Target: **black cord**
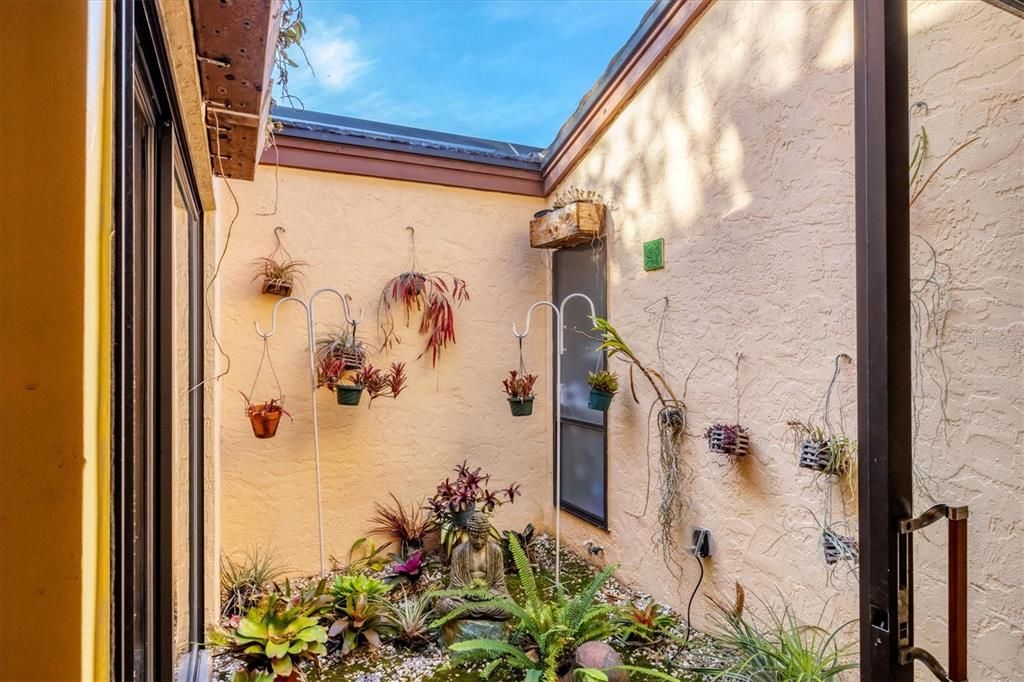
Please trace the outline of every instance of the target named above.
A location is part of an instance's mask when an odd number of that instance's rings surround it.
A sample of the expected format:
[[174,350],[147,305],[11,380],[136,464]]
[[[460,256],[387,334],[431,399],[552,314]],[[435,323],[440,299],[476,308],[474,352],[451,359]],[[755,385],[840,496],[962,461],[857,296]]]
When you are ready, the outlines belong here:
[[[689,643],[692,629],[691,618],[691,613],[692,605],[704,577],[704,572],[703,563],[700,556],[700,548],[694,550],[694,556],[698,563],[700,569],[699,578],[689,599],[687,607],[686,619],[687,625],[687,630],[685,639],[685,643]],[[703,539],[701,537],[701,545]]]

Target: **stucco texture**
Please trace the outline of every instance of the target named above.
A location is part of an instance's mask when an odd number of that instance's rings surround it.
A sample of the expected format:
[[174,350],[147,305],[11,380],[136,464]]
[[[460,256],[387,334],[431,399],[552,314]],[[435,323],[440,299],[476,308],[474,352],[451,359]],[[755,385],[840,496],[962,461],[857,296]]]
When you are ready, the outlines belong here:
[[[256,544],[272,548],[292,572],[310,574],[319,569],[314,464],[304,313],[296,303],[283,304],[269,349],[293,420],[283,419],[275,439],[255,440],[238,391],[250,392],[263,347],[252,321],[269,330],[275,298],[260,294],[250,261],[274,250],[274,226],[285,226],[284,242],[292,257],[310,263],[298,294],[303,297],[324,286],[350,294],[353,315],[363,314],[358,335],[372,347],[379,344],[375,323],[378,297],[389,279],[411,268],[409,225],[416,229],[416,252],[420,271],[447,271],[465,280],[472,299],[455,311],[457,343],[444,350],[435,369],[427,356],[417,360],[426,343],[414,328],[399,327],[402,343],[389,353],[371,353],[370,362],[380,367],[394,360],[407,362],[408,388],[395,400],[381,398],[368,409],[366,395],[358,408],[337,406],[333,393],[318,390],[324,521],[327,553],[344,560],[353,541],[367,534],[375,502],[389,502],[389,490],[405,504],[421,501],[465,459],[489,472],[498,486],[518,480],[525,496],[495,513],[495,524],[507,529],[544,519],[550,494],[549,407],[539,400],[532,418],[511,418],[499,381],[519,362],[511,327],[533,301],[544,297],[549,283],[541,255],[529,248],[525,229],[533,213],[544,205],[540,199],[392,181],[261,166],[253,183],[230,183],[241,207],[221,274],[221,341],[232,363],[222,382],[221,477],[221,536],[223,553],[237,556]],[[527,367],[542,368],[548,353],[548,327],[542,323],[526,344]],[[315,311],[323,329],[344,321],[336,298],[320,297]],[[218,219],[225,236],[234,210],[230,195],[220,192]],[[264,370],[254,398],[262,401],[275,395],[272,377]],[[537,394],[548,395],[550,378],[542,371]]]
[[[827,572],[812,517],[823,518],[825,493],[808,472],[798,469],[785,433],[787,419],[820,419],[835,355],[847,352],[854,361],[841,363],[833,420],[855,438],[855,293],[852,14],[849,2],[720,2],[714,3],[563,183],[600,191],[611,206],[608,228],[610,316],[635,350],[662,369],[689,407],[689,433],[682,457],[690,474],[682,489],[688,504],[680,529],[706,525],[717,540],[702,591],[731,593],[734,580],[772,601],[784,595],[804,620],[835,626],[856,617],[857,579],[852,571]],[[949,379],[947,440],[933,440],[939,412],[936,355],[926,353],[920,388],[921,423],[917,457],[936,498],[971,505],[971,679],[1008,680],[1022,667],[1023,597],[1020,586],[1021,472],[1022,220],[1022,22],[982,2],[931,2],[911,4],[911,99],[928,102],[928,114],[915,110],[914,126],[926,125],[932,144],[923,172],[930,173],[948,151],[973,134],[981,140],[945,165],[913,208],[913,230],[927,237],[951,269],[940,345]],[[647,482],[644,449],[651,392],[641,385],[641,405],[620,399],[610,419],[610,532],[605,536],[581,521],[567,520],[564,539],[576,544],[596,536],[624,576],[682,607],[697,579],[697,563],[683,556],[683,578],[675,579],[649,550],[656,527],[653,510],[637,520]],[[936,529],[917,542],[917,640],[945,658],[945,533]],[[751,430],[754,455],[739,464],[725,464],[709,453],[701,434],[710,423],[736,419],[739,393],[739,421]],[[662,236],[666,241],[666,269],[643,273],[641,242]],[[832,518],[856,522],[854,500],[832,496]],[[667,295],[661,362],[657,363],[660,316],[643,310]],[[915,240],[915,277],[931,271],[927,251]],[[930,505],[922,484],[915,503],[919,511]],[[706,603],[695,601],[695,623],[702,624]],[[934,346],[934,332],[925,332],[924,347]],[[651,493],[657,497],[657,461]]]

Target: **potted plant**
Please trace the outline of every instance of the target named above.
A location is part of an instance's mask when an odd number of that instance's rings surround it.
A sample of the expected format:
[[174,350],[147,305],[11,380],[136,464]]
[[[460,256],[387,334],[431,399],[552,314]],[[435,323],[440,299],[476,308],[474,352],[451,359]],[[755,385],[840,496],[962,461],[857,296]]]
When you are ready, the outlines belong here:
[[334,384],[334,388],[338,405],[351,406],[358,406],[364,389],[364,385],[357,383],[345,383],[339,382]]
[[533,388],[538,376],[525,373],[520,374],[517,370],[511,370],[508,378],[503,380],[503,386],[507,396],[512,415],[517,417],[532,415],[534,397]]
[[826,429],[809,422],[789,421],[788,425],[796,435],[799,443],[799,466],[808,469],[840,478],[851,478],[856,471],[857,443],[842,434],[830,435]]
[[243,392],[245,400],[245,412],[250,421],[255,437],[259,439],[266,439],[273,438],[276,434],[282,414],[292,417],[283,407],[280,400],[272,399],[266,402],[252,403]]
[[258,258],[253,261],[256,271],[251,281],[262,280],[260,293],[284,297],[291,296],[295,282],[303,276],[303,270],[308,264],[302,261],[292,259],[283,245],[281,239],[281,234],[285,232],[285,227],[277,226],[274,230],[276,246],[269,256]]
[[365,363],[366,353],[364,344],[356,338],[354,330],[350,333],[343,330],[334,330],[319,337],[316,342],[315,362],[317,373],[317,386],[334,390],[336,385],[346,373],[356,373],[363,369]]
[[615,373],[604,370],[593,373],[589,373],[588,380],[590,391],[588,402],[588,408],[596,410],[607,411],[618,388],[618,377]]
[[732,458],[740,458],[746,456],[749,452],[749,434],[746,428],[738,424],[732,425],[716,423],[705,430],[704,436],[707,440],[711,452],[725,455]]
[[488,513],[507,502],[512,504],[519,493],[519,485],[515,483],[495,492],[486,487],[491,475],[482,473],[480,468],[470,469],[466,461],[455,468],[458,478],[453,482],[447,479],[438,485],[435,495],[427,502],[434,515],[435,522],[438,526],[453,525],[460,528],[465,526],[471,516],[478,508]]

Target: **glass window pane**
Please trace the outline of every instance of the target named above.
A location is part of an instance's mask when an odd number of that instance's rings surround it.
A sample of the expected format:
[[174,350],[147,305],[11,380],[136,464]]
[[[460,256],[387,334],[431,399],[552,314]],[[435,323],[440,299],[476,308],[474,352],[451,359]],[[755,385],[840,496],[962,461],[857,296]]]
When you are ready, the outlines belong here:
[[584,426],[563,422],[562,465],[562,497],[563,503],[572,505],[578,509],[602,520],[606,518],[605,479],[605,440],[603,431]]

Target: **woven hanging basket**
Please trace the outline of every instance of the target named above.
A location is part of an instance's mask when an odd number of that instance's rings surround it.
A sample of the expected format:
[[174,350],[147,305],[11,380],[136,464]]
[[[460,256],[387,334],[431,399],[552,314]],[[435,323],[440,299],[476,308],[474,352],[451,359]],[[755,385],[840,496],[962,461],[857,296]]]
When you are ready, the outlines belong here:
[[832,458],[832,452],[827,442],[820,441],[813,439],[808,439],[803,442],[800,452],[799,466],[808,469],[816,471],[825,472],[828,468]]
[[856,540],[850,537],[837,535],[827,531],[823,536],[823,548],[825,561],[827,565],[831,566],[836,564],[840,561],[846,561],[856,563],[859,558],[859,546]]
[[735,425],[731,434],[729,429],[723,426],[712,427],[707,430],[707,437],[710,451],[730,457],[741,458],[749,454],[750,446],[749,434],[743,426]]
[[282,297],[286,297],[291,295],[293,288],[292,282],[281,279],[264,279],[261,290],[263,294],[268,294]]

